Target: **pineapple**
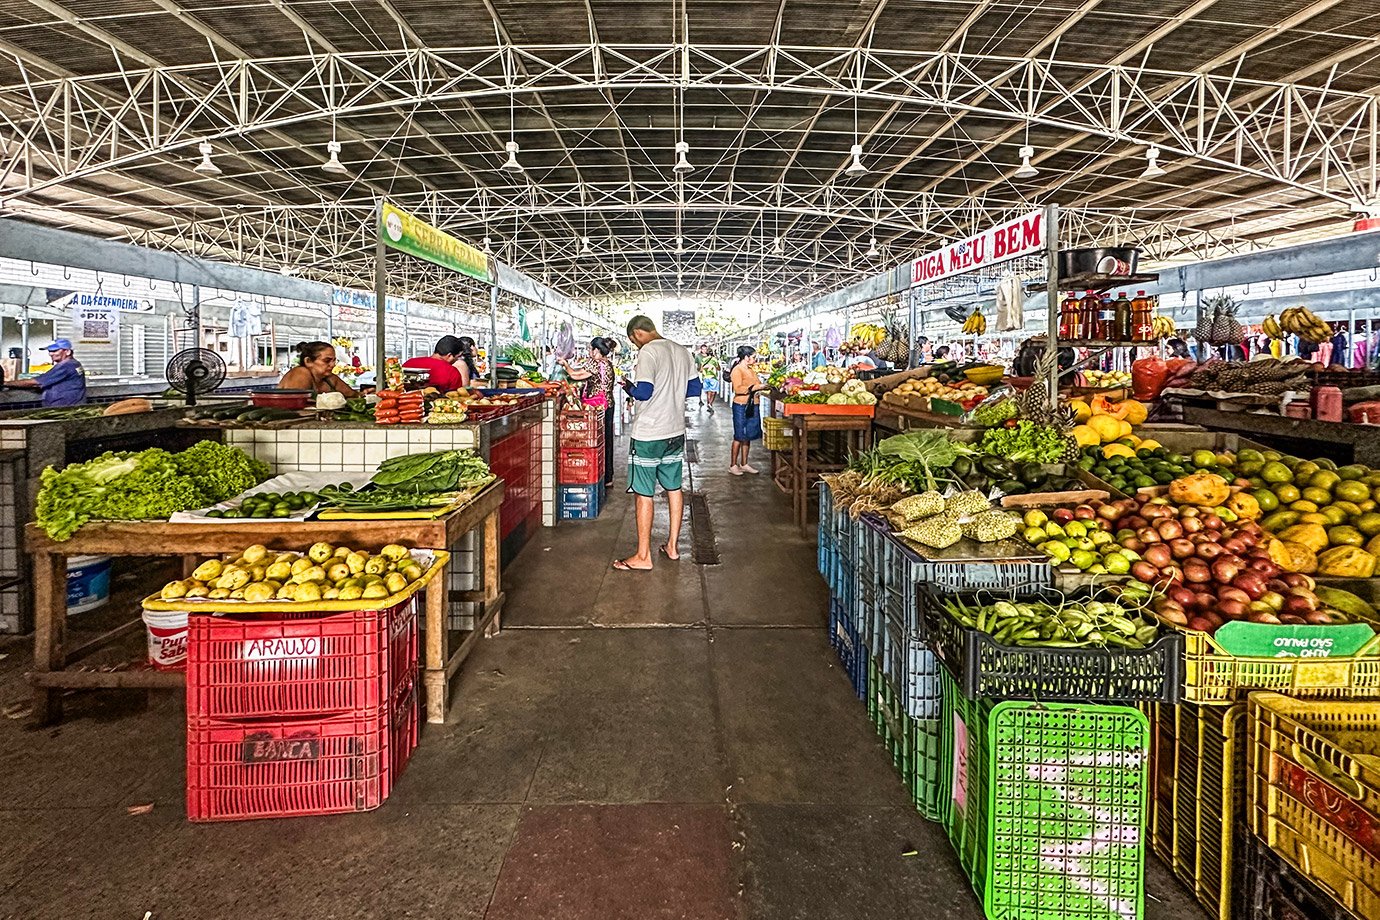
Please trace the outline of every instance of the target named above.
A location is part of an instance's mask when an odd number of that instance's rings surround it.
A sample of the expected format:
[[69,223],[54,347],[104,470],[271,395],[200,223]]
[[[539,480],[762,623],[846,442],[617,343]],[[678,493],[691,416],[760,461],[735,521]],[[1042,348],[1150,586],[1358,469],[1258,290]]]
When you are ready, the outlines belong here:
[[1069,464],[1077,463],[1082,454],[1080,445],[1072,435],[1066,435],[1064,439],[1065,445],[1063,450],[1058,459],[1058,462]]

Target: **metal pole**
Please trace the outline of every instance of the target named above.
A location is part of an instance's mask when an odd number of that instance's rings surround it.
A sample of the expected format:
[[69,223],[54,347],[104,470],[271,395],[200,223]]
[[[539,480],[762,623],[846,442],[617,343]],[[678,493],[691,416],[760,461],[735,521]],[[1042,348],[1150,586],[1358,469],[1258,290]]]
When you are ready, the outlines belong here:
[[382,234],[378,233],[375,253],[376,343],[374,361],[376,386],[380,389],[385,389],[384,378],[384,365],[386,353],[386,309],[387,287],[386,250]]
[[1048,264],[1047,269],[1047,349],[1050,354],[1049,395],[1051,410],[1057,411],[1059,398],[1058,335],[1059,326],[1058,259],[1059,246],[1058,239],[1059,207],[1053,203],[1045,207],[1046,252]]
[[1345,367],[1352,368],[1352,356],[1355,350],[1352,344],[1352,341],[1355,335],[1355,310],[1353,307],[1349,312],[1349,318],[1345,340],[1345,349],[1346,353],[1343,357],[1342,363]]
[[191,347],[198,348],[202,347],[201,316],[200,312],[201,298],[201,292],[200,285],[193,285],[193,291],[192,308],[190,314],[193,338]]
[[919,301],[917,293],[908,294],[909,308],[908,324],[909,328],[909,353],[908,367],[915,367],[920,364],[921,358],[918,329],[919,321]]
[[30,360],[29,353],[31,313],[29,304],[25,303],[23,307],[23,317],[21,321],[21,372],[27,374],[30,370]]
[[490,344],[489,353],[490,385],[494,388],[498,387],[497,368],[497,358],[498,354],[497,343],[497,320],[499,291],[497,285],[492,285],[490,291]]

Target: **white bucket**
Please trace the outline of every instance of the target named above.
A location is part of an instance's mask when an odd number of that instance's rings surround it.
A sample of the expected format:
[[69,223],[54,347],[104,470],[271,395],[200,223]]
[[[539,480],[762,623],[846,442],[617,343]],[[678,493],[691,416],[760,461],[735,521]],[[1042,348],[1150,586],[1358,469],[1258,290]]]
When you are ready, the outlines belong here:
[[188,611],[161,612],[144,609],[142,616],[146,627],[149,661],[157,670],[172,671],[185,670],[188,638]]
[[111,577],[111,556],[72,556],[67,559],[67,609],[69,615],[78,614],[101,607],[109,601]]

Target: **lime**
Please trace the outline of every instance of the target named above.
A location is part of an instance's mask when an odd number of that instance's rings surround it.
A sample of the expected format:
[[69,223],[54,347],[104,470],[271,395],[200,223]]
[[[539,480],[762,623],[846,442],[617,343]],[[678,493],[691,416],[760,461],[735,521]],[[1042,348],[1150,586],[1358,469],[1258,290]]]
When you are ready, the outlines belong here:
[[1368,537],[1374,536],[1380,533],[1380,514],[1373,511],[1369,511],[1361,514],[1353,521],[1353,525],[1359,532]]
[[220,517],[225,518],[237,518],[241,517],[241,513],[236,509],[232,508],[230,509],[226,509],[220,513]]
[[[1330,491],[1341,481],[1340,477],[1334,472],[1329,470],[1321,470],[1312,475],[1307,481],[1307,486],[1325,489]],[[1296,482],[1300,480],[1296,477]]]
[[290,516],[292,512],[291,509],[280,506],[274,509],[272,513],[272,517],[277,518],[285,518]]
[[1342,480],[1352,481],[1361,480],[1366,474],[1370,472],[1368,468],[1362,465],[1356,464],[1352,464],[1338,468],[1337,474]]
[[211,509],[206,512],[204,516],[210,518],[222,518],[222,511],[218,509]]
[[1250,448],[1244,448],[1238,451],[1237,458],[1239,462],[1258,462],[1263,463],[1264,457],[1260,451]]
[[319,501],[319,496],[313,492],[305,491],[299,494],[299,498],[304,502],[304,506],[314,504]]
[[1212,450],[1201,449],[1193,452],[1191,459],[1194,466],[1200,469],[1205,469],[1212,466],[1216,463],[1216,456]]
[[1304,461],[1296,464],[1293,468],[1295,479],[1300,482],[1306,482],[1313,475],[1321,469],[1314,461]]
[[1265,464],[1261,461],[1257,460],[1247,461],[1241,461],[1238,456],[1238,462],[1236,468],[1239,474],[1246,477],[1251,477],[1256,475],[1261,472]]

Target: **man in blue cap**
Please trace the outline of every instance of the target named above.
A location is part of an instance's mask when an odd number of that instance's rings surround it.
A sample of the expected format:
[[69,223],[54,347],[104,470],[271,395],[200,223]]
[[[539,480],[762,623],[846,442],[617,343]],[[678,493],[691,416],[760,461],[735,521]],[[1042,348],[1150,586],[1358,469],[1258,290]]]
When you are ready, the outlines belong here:
[[86,381],[83,366],[74,358],[72,342],[65,338],[59,338],[47,347],[52,363],[51,369],[33,378],[11,381],[8,386],[41,390],[43,405],[47,407],[60,407],[82,405],[86,400]]

